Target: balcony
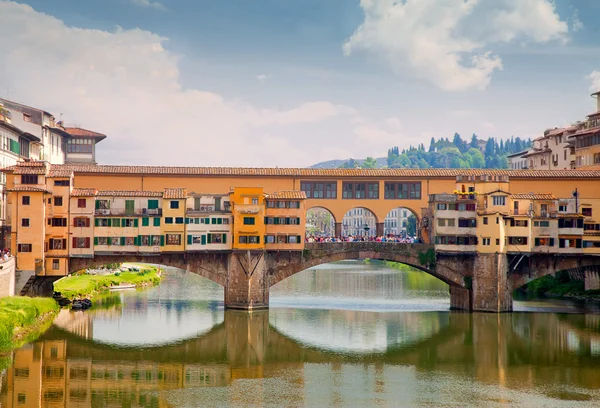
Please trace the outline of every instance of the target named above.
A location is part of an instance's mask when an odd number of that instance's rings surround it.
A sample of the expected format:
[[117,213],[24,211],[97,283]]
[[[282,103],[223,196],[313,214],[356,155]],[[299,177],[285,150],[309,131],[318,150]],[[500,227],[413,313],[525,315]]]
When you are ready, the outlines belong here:
[[186,208],[186,214],[193,215],[197,214],[220,213],[231,213],[231,206],[229,205],[224,206],[216,210],[214,205],[203,205],[199,207],[190,207]]
[[140,209],[131,210],[125,209],[95,209],[95,216],[132,216],[130,217],[139,216],[162,216],[162,209],[151,209],[144,208]]

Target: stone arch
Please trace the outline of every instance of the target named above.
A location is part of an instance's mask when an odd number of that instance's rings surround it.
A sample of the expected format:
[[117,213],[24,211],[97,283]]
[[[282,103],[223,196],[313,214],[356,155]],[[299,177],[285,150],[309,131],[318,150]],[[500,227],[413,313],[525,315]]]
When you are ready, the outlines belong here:
[[158,256],[154,256],[131,254],[105,255],[96,255],[92,258],[70,258],[69,263],[69,273],[73,273],[81,269],[94,267],[110,263],[116,263],[131,262],[157,264],[181,269],[196,274],[222,286],[225,287],[227,283],[227,276],[229,260],[229,254],[217,252],[208,253],[202,252],[194,252],[190,253],[182,253],[162,254]]
[[[402,231],[406,229],[401,225],[405,218],[408,218],[413,215],[416,219],[416,227],[415,227],[417,236],[421,235],[419,229],[421,219],[420,215],[412,207],[400,205],[390,209],[383,219],[384,226],[383,229],[385,235],[402,235]],[[395,220],[393,219],[397,220],[397,225],[393,226],[387,225],[386,222],[390,221],[390,223]],[[402,211],[407,211],[408,213],[404,218],[401,213]],[[396,209],[399,213],[394,216],[394,212]]]
[[278,259],[269,263],[268,271],[270,278],[269,286],[272,286],[287,278],[307,269],[318,265],[342,260],[369,259],[383,260],[397,262],[413,267],[439,279],[453,287],[466,288],[465,277],[460,273],[462,265],[460,260],[456,259],[456,262],[435,262],[435,251],[433,245],[423,244],[399,244],[375,242],[341,242],[339,243],[322,243],[306,244],[305,248],[300,259],[296,258],[285,260]]
[[[377,216],[376,212],[365,206],[360,205],[349,208],[344,215],[339,221],[342,225],[342,235],[361,235],[375,236],[378,232],[379,217]],[[363,231],[363,226],[367,225],[369,229]],[[356,210],[362,210],[362,211],[356,215]],[[360,225],[354,224],[357,220]],[[367,211],[364,214],[363,211]]]

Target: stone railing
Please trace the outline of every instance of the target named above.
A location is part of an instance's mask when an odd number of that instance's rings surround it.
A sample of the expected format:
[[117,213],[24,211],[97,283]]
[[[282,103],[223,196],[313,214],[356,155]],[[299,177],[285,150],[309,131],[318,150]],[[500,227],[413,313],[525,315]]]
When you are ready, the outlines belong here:
[[0,259],[0,297],[11,296],[15,294],[15,258],[11,256],[8,260]]

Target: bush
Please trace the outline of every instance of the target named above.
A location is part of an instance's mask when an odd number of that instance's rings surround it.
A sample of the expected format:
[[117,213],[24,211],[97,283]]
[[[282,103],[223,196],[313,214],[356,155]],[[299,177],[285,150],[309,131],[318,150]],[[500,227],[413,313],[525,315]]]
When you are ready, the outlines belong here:
[[55,313],[59,310],[59,306],[55,300],[51,298],[33,298],[16,296],[14,297],[7,297],[0,299],[0,351],[10,350],[14,345],[15,328],[26,328],[37,323],[38,317],[50,313]]

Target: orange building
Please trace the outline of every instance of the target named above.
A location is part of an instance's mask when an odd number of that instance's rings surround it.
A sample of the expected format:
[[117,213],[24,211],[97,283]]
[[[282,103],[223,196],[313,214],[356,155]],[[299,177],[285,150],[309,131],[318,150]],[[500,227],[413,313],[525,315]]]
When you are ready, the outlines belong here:
[[302,191],[281,191],[265,196],[266,203],[265,218],[265,242],[267,250],[302,250],[304,247],[305,223],[306,211],[305,206],[306,194]]
[[264,205],[264,195],[262,187],[235,187],[230,194],[230,200],[232,208],[233,226],[233,240],[232,245],[233,249],[264,249],[265,245],[264,241],[265,231],[264,214],[265,210]]

